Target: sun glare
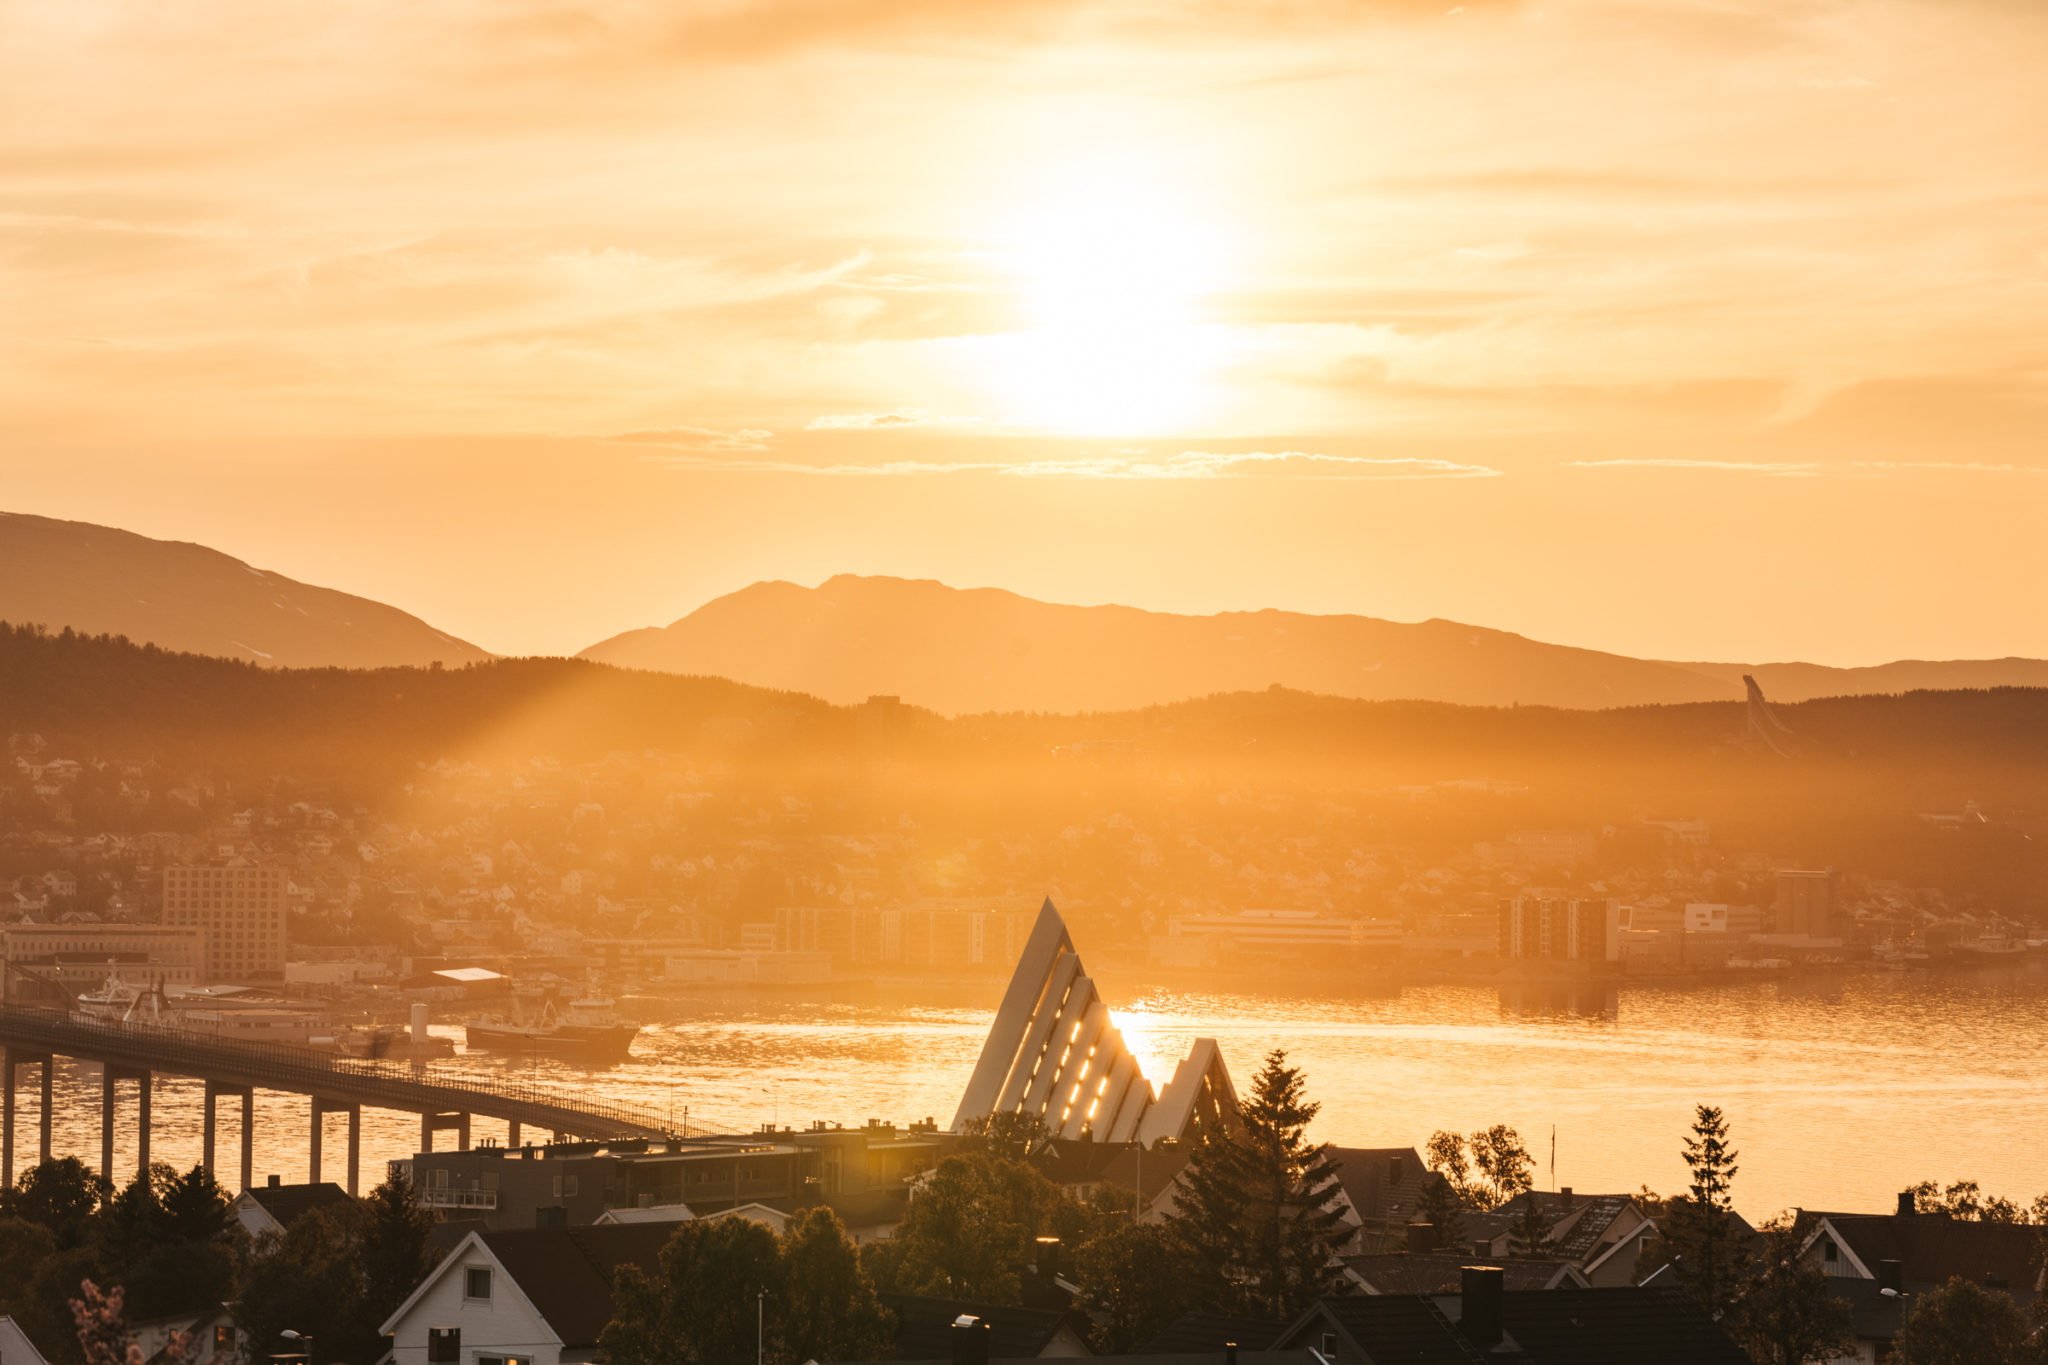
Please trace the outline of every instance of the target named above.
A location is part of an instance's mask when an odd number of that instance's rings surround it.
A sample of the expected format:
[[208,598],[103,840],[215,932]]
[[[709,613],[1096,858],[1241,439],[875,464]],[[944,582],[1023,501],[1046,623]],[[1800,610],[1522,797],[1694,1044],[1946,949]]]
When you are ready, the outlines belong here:
[[1222,250],[1218,235],[1187,202],[1132,161],[1104,158],[1063,169],[1005,224],[1003,256],[1032,322],[1028,330],[1009,339],[1002,356],[1002,386],[1022,422],[1080,434],[1155,434],[1195,419],[1202,405],[1204,382],[1217,363],[1217,334],[1201,316],[1201,304],[1222,282]]

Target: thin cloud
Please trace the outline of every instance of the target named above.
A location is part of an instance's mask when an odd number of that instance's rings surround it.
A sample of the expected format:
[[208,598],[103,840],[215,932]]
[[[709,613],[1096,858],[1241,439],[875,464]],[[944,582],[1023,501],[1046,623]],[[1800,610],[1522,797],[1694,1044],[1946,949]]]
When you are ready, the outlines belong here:
[[1618,458],[1605,460],[1565,462],[1566,467],[1591,469],[1612,468],[1649,468],[1694,469],[1759,474],[1778,477],[1815,477],[1821,472],[1819,466],[1810,462],[1761,462],[1725,461],[1681,458]]
[[879,430],[937,426],[962,426],[982,424],[984,418],[940,415],[922,409],[906,407],[878,413],[830,414],[817,416],[807,424],[806,430]]
[[1431,458],[1337,456],[1295,451],[1212,452],[1186,451],[1162,459],[1144,458],[1142,452],[1052,460],[897,461],[819,465],[786,460],[727,459],[694,455],[647,455],[645,459],[677,470],[817,475],[835,477],[913,477],[979,473],[1022,478],[1069,478],[1131,480],[1172,480],[1271,477],[1352,480],[1400,480],[1499,477],[1500,469]]
[[611,442],[668,446],[683,450],[706,452],[765,452],[774,432],[760,429],[743,429],[727,431],[689,427],[678,428],[646,430],[611,435],[600,438]]

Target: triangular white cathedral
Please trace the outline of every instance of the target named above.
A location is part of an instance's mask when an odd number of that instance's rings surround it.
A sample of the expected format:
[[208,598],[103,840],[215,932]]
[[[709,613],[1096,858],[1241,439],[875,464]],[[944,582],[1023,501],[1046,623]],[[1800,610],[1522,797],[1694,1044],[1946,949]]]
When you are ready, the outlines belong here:
[[1161,1138],[1188,1139],[1199,1122],[1234,1122],[1238,1102],[1215,1039],[1199,1039],[1157,1098],[1108,1017],[1108,1008],[1083,970],[1061,916],[1047,898],[1008,987],[952,1125],[957,1133],[971,1120],[999,1113],[1024,1113],[1037,1117],[1054,1137],[1148,1145]]

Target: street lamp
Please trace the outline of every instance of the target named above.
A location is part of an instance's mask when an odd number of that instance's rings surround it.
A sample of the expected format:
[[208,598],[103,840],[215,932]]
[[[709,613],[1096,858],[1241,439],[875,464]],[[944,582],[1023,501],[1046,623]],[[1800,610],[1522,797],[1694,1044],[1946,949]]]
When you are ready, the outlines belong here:
[[[284,1329],[279,1334],[280,1338],[289,1341],[302,1343],[306,1365],[313,1365],[313,1357],[312,1353],[313,1339],[310,1334],[304,1334],[292,1329]],[[272,1357],[276,1359],[281,1357]]]

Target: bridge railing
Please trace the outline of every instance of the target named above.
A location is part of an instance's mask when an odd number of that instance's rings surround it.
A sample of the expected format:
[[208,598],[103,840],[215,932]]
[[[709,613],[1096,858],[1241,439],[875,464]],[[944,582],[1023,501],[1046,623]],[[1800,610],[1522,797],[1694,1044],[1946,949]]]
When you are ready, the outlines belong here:
[[348,1087],[347,1082],[370,1082],[410,1094],[409,1102],[395,1107],[460,1111],[466,1098],[553,1109],[565,1116],[598,1120],[645,1133],[666,1131],[661,1117],[625,1105],[590,1099],[580,1093],[527,1081],[488,1077],[456,1069],[325,1055],[273,1042],[222,1038],[213,1034],[158,1025],[116,1022],[78,1012],[0,1003],[0,1033],[60,1053],[86,1042],[134,1055],[155,1069],[201,1075],[229,1066],[264,1079],[265,1087],[317,1094]]

